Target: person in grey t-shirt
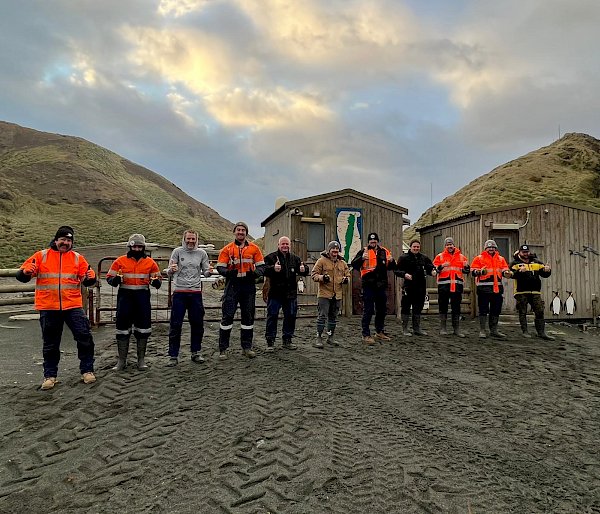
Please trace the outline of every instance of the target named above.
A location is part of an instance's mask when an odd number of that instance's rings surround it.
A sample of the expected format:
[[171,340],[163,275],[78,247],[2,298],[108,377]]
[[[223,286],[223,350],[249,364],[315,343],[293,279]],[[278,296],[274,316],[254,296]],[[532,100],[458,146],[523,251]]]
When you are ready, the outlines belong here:
[[173,277],[173,290],[169,337],[169,365],[174,366],[178,364],[178,360],[183,322],[186,310],[191,329],[191,361],[200,363],[205,361],[200,353],[204,331],[204,309],[202,295],[202,284],[201,280],[203,276],[210,276],[210,266],[208,256],[205,250],[198,247],[198,233],[192,230],[186,230],[183,235],[181,246],[174,249],[170,258],[167,274]]

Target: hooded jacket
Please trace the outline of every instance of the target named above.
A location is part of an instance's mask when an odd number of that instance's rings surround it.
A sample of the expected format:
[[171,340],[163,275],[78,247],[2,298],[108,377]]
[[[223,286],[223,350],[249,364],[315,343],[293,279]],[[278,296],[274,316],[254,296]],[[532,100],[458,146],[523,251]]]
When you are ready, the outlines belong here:
[[[346,278],[350,278],[350,271],[347,264],[342,257],[338,256],[337,260],[334,262],[325,250],[316,262],[311,273],[311,277],[313,281],[318,282],[318,290],[317,297],[331,299],[335,297],[337,299],[342,299],[343,293],[342,281]],[[331,280],[327,283],[323,282],[323,277],[327,274]]]
[[204,249],[198,248],[197,241],[193,249],[188,249],[185,240],[185,233],[182,239],[182,245],[174,249],[171,255],[169,264],[177,264],[178,270],[174,272],[169,269],[167,271],[167,275],[172,277],[173,292],[191,292],[200,293],[202,290],[202,276],[206,277],[210,276],[209,268],[210,264],[207,253]]
[[466,256],[463,255],[457,247],[452,254],[446,249],[435,257],[433,264],[438,270],[437,279],[438,289],[449,288],[449,292],[462,292],[464,280],[463,273],[468,273],[470,268]]

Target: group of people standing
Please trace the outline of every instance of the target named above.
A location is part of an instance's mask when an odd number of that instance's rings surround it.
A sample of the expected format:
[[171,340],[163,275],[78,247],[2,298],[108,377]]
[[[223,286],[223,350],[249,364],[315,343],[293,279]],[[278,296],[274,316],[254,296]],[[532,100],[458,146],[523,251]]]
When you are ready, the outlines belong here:
[[[427,336],[421,325],[421,315],[425,302],[427,276],[437,277],[440,335],[448,335],[447,320],[450,305],[453,334],[458,337],[465,337],[460,328],[460,309],[465,278],[469,273],[475,277],[480,325],[479,337],[486,338],[488,324],[490,337],[502,339],[507,337],[498,330],[498,321],[503,301],[503,278],[514,278],[519,319],[524,337],[529,337],[526,315],[529,304],[535,314],[535,326],[539,337],[550,340],[545,331],[540,279],[551,276],[550,266],[539,261],[526,244],[521,245],[510,264],[499,254],[495,240],[486,241],[482,252],[470,264],[450,236],[444,240],[444,250],[432,260],[422,254],[419,240],[412,240],[408,251],[395,261],[389,249],[381,245],[377,232],[368,233],[367,246],[357,252],[349,266],[341,256],[339,242],[331,241],[315,263],[312,269],[291,251],[291,240],[286,236],[279,238],[277,250],[264,257],[259,247],[248,239],[248,225],[239,221],[233,228],[234,240],[220,251],[215,271],[211,267],[206,251],[198,246],[198,233],[192,230],[184,231],[181,245],[173,250],[165,273],[172,279],[173,289],[168,348],[169,366],[178,365],[183,323],[186,312],[190,326],[190,353],[192,362],[205,362],[201,354],[205,313],[202,294],[202,279],[216,272],[225,278],[218,343],[220,359],[227,359],[235,311],[241,309],[240,339],[243,355],[251,359],[257,355],[253,347],[256,289],[256,278],[264,277],[266,284],[263,290],[267,306],[266,333],[266,352],[275,350],[279,313],[283,312],[282,347],[288,350],[297,349],[293,341],[298,310],[298,280],[309,275],[317,285],[317,311],[315,347],[337,346],[335,332],[345,286],[349,281],[352,268],[360,272],[363,304],[362,329],[363,342],[368,345],[393,339],[385,331],[389,271],[403,279],[401,313],[403,336]],[[70,226],[60,226],[49,247],[34,254],[23,263],[16,278],[24,283],[36,277],[35,308],[39,310],[43,342],[44,376],[42,390],[52,389],[57,382],[61,338],[64,324],[71,330],[77,345],[82,381],[87,384],[95,382],[94,367],[94,344],[89,321],[83,310],[81,286],[90,287],[96,283],[96,275],[84,257],[73,250],[74,232]],[[116,337],[118,358],[113,370],[122,371],[127,365],[131,334],[135,337],[138,369],[145,369],[147,343],[152,331],[151,320],[150,287],[161,288],[162,275],[157,263],[147,254],[145,236],[134,233],[127,242],[128,252],[114,260],[106,275],[107,284],[118,289],[116,312]],[[375,335],[371,335],[370,326],[374,315]],[[412,331],[408,328],[412,316]]]

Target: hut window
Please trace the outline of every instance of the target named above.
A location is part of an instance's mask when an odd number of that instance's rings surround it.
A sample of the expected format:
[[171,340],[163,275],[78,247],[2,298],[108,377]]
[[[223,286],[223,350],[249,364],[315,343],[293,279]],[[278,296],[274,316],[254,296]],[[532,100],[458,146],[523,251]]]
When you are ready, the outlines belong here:
[[325,247],[325,225],[321,224],[311,223],[312,224],[307,224],[308,233],[307,252],[321,252]]
[[443,240],[442,235],[435,235],[433,239],[433,244],[434,250],[431,254],[436,255],[440,253],[444,250]]

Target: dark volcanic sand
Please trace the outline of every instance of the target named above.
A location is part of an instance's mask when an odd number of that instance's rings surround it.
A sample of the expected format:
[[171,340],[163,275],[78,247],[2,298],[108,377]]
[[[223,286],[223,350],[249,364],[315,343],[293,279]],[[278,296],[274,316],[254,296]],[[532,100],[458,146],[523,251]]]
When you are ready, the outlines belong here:
[[[366,348],[361,342],[359,318],[341,319],[338,332],[339,348],[313,349],[314,318],[298,321],[298,351],[264,352],[264,321],[256,324],[257,359],[250,361],[240,356],[237,321],[230,360],[220,362],[215,352],[219,323],[207,323],[203,365],[190,362],[186,330],[180,366],[166,368],[167,325],[156,325],[149,350],[150,369],[143,373],[132,367],[123,372],[111,372],[116,353],[112,326],[96,331],[98,383],[87,387],[80,382],[72,337],[65,331],[59,384],[51,391],[41,392],[41,348],[38,321],[10,321],[2,314],[0,325],[22,327],[17,329],[1,328],[0,410],[0,512],[187,513],[437,513],[567,513],[600,512],[600,460],[597,441],[600,430],[600,395],[599,340],[597,331],[579,332],[575,327],[551,326],[550,332],[561,333],[555,342],[522,339],[515,325],[501,326],[511,336],[506,342],[479,341],[476,321],[465,321],[466,339],[431,337],[407,339],[397,334],[392,342]],[[388,332],[400,334],[399,322],[388,316]],[[424,322],[432,335],[438,325],[432,316]]]

